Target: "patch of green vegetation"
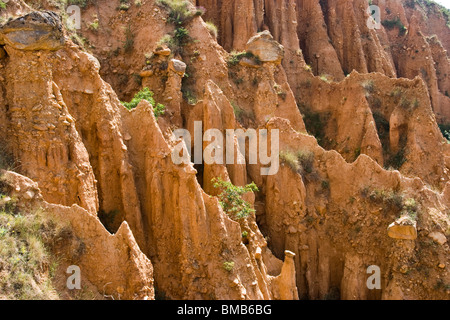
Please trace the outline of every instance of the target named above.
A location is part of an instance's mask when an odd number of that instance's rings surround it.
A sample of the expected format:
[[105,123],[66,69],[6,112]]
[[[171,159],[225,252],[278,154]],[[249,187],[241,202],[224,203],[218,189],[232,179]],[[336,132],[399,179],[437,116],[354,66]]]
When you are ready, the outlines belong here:
[[240,61],[244,58],[250,59],[254,61],[257,65],[261,65],[262,63],[258,56],[257,56],[250,52],[242,51],[243,52],[232,51],[229,56],[227,61],[228,67],[232,67],[238,65]]
[[176,55],[177,54],[181,55],[185,52],[183,52],[184,46],[186,46],[190,41],[191,43],[192,39],[189,35],[189,31],[185,28],[183,27],[179,27],[174,30],[173,35],[169,34],[164,35],[158,42],[158,46],[161,46],[166,45],[170,50],[171,48],[172,53]]
[[13,201],[2,195],[0,202],[0,297],[9,300],[44,300],[58,298],[53,284],[57,263],[51,249],[54,239],[63,239],[71,236],[72,232],[69,226],[54,220],[40,211],[24,214],[11,207],[5,206],[5,202]]
[[418,206],[416,200],[413,198],[408,198],[403,201],[403,211],[407,216],[410,220],[415,221],[417,220],[418,208]]
[[256,211],[250,207],[252,206],[242,198],[243,195],[250,192],[258,192],[259,190],[254,182],[243,187],[238,187],[234,185],[230,182],[224,181],[220,178],[214,178],[212,182],[215,188],[223,190],[219,196],[220,204],[224,211],[231,219],[235,220],[239,220],[247,218],[251,214]]
[[206,27],[210,34],[216,39],[218,38],[218,29],[216,25],[212,22],[211,21],[207,21],[206,23]]
[[314,160],[315,156],[313,152],[308,151],[304,150],[295,151],[289,150],[284,151],[280,152],[280,160],[285,164],[289,166],[293,171],[302,175],[303,176],[309,174],[313,172]]
[[391,30],[395,28],[398,28],[399,30],[399,36],[403,36],[406,33],[407,29],[403,24],[398,16],[394,19],[390,20],[383,20],[381,23],[386,29]]
[[165,111],[165,106],[161,104],[156,104],[156,103],[153,97],[154,93],[153,92],[148,89],[150,88],[145,87],[140,91],[136,94],[130,102],[121,102],[126,108],[130,110],[136,108],[141,101],[144,100],[148,101],[151,105],[152,105],[155,117],[157,118],[160,116],[164,115]]
[[386,207],[390,208],[394,208],[395,210],[400,211],[403,207],[403,196],[399,193],[395,192],[391,190],[381,189],[375,189],[371,190],[369,187],[362,189],[362,195],[364,198],[368,198],[372,201],[378,203],[383,203]]
[[0,9],[6,9],[6,3],[4,1],[0,1]]
[[292,151],[282,151],[280,154],[280,159],[282,162],[283,163],[287,165],[295,172],[299,172],[300,168],[301,170],[300,164],[295,153]]
[[189,31],[183,27],[179,27],[181,28],[177,28],[174,33],[175,45],[178,47],[182,47],[182,46],[186,45],[190,38],[189,35]]
[[170,47],[174,46],[174,42],[173,38],[170,34],[166,34],[160,38],[157,42],[157,46],[158,48],[162,48],[165,45],[170,48]]
[[392,211],[396,213],[401,213],[402,216],[406,216],[413,221],[417,221],[417,216],[419,212],[419,206],[415,198],[408,198],[404,195],[400,193],[396,192],[392,190],[380,189],[372,189],[366,186],[361,192],[362,198],[367,198],[376,203],[382,204],[384,209],[385,213]]
[[174,54],[183,54],[183,47],[192,40],[189,35],[189,31],[184,27],[193,17],[203,15],[205,9],[198,7],[200,8],[194,8],[188,0],[157,0],[157,4],[167,11],[168,14],[167,23],[172,24],[175,28],[175,30],[170,38],[165,37],[164,43],[171,49]]

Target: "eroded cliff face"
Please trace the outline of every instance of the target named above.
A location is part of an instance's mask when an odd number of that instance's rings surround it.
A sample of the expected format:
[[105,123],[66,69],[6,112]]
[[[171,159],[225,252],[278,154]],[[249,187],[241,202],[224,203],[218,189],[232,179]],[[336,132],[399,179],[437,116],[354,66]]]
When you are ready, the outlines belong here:
[[[76,234],[93,248],[82,255],[79,265],[99,292],[111,281],[104,295],[129,299],[155,298],[187,299],[448,299],[450,180],[450,148],[436,124],[447,119],[448,61],[445,34],[437,31],[443,19],[437,11],[416,10],[399,1],[379,1],[383,20],[398,16],[408,31],[399,35],[399,29],[370,30],[367,25],[366,1],[197,1],[193,4],[207,8],[205,15],[194,15],[183,23],[190,40],[171,50],[160,38],[175,31],[166,8],[150,0],[116,11],[117,3],[100,0],[81,9],[82,27],[78,32],[92,44],[89,54],[71,41],[54,12],[34,13],[35,1],[9,1],[7,15],[23,15],[0,28],[2,51],[1,68],[0,139],[18,164],[14,170],[28,178],[7,172],[12,190],[24,179],[34,188],[35,204],[71,222]],[[261,175],[262,164],[251,164],[248,147],[244,155],[238,147],[236,135],[233,143],[224,146],[224,154],[232,149],[240,164],[174,164],[171,154],[180,141],[171,133],[184,127],[195,137],[195,121],[202,121],[202,134],[209,129],[246,129],[280,131],[281,166],[275,175]],[[257,211],[245,219],[232,220],[220,205],[212,179],[218,177],[240,187],[254,181],[260,190],[243,196]],[[167,106],[165,114],[156,118],[151,104],[142,100],[136,108],[128,111],[118,100],[128,100],[144,86],[153,90],[155,100]],[[382,290],[369,290],[366,284],[368,265],[381,267]],[[204,22],[212,19],[220,28],[217,41]],[[41,1],[40,7],[58,11],[66,9]],[[237,57],[227,52],[236,49],[253,53]],[[424,23],[423,16],[428,14],[433,23]],[[98,28],[89,27],[97,18]],[[19,194],[22,203],[31,202]]]
[[[360,73],[380,72],[390,77],[404,77],[412,79],[419,75],[426,83],[432,99],[432,105],[439,123],[448,123],[450,119],[449,115],[450,101],[448,95],[448,86],[436,84],[437,78],[448,79],[448,58],[445,52],[448,48],[448,18],[439,10],[438,6],[424,1],[372,1],[372,5],[380,6],[381,24],[380,29],[369,29],[367,22],[370,16],[367,12],[369,5],[366,0],[345,1],[337,0],[322,1],[316,0],[276,1],[209,1],[197,0],[195,4],[206,7],[207,11],[205,17],[215,22],[219,27],[219,42],[227,51],[245,49],[246,40],[259,31],[268,29],[290,54],[284,60],[283,65],[288,76],[289,83],[297,97],[301,94],[296,90],[301,86],[297,71],[305,64],[295,59],[295,53],[300,51],[302,56],[315,75],[330,75],[335,81],[340,81],[354,70]],[[443,45],[427,44],[434,35]]]

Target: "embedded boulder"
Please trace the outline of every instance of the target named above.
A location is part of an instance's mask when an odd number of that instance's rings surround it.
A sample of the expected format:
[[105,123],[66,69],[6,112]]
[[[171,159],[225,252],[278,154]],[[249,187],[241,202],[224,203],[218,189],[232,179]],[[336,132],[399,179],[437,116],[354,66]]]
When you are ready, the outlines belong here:
[[405,216],[400,218],[389,226],[388,229],[388,235],[390,238],[404,240],[413,240],[417,239],[417,233],[416,222],[413,221],[408,217]]
[[62,25],[60,17],[55,13],[51,11],[40,12],[36,11],[20,17],[5,24],[0,30],[0,42],[19,50],[26,50],[30,51],[37,50],[46,50],[55,51],[61,49],[64,44],[64,37]]
[[284,57],[285,50],[283,46],[276,41],[274,39],[270,32],[266,30],[266,31],[261,32],[251,38],[248,42],[246,48],[248,52],[250,52],[259,57],[262,62],[270,62],[280,64]]
[[437,243],[441,245],[443,245],[447,242],[447,238],[446,237],[443,233],[439,232],[433,232],[428,235],[428,237],[429,237],[435,241]]
[[171,59],[168,66],[169,70],[174,72],[180,75],[180,76],[184,76],[186,69],[186,64],[182,61],[175,59]]

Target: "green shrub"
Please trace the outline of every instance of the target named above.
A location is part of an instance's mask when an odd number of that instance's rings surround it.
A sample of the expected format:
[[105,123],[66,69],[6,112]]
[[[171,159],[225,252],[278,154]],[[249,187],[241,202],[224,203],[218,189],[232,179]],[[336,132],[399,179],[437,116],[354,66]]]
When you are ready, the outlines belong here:
[[362,190],[362,196],[369,199],[374,202],[383,205],[384,212],[392,211],[396,213],[401,213],[401,215],[406,216],[411,220],[415,221],[419,212],[419,206],[414,198],[407,198],[402,194],[391,190],[381,189],[375,189],[371,190],[367,187]]
[[163,8],[168,12],[168,17],[167,22],[174,25],[176,27],[180,27],[186,23],[196,15],[198,15],[197,11],[192,10],[192,6],[190,5],[189,1],[185,0],[157,0],[157,4]]
[[245,219],[251,214],[256,211],[250,207],[252,206],[241,197],[248,192],[255,192],[259,191],[255,183],[252,183],[243,187],[239,187],[235,186],[230,182],[224,181],[220,178],[214,178],[212,180],[214,187],[222,190],[222,192],[219,196],[220,204],[224,211],[231,219],[236,220]]
[[157,105],[153,107],[154,114],[156,119],[161,116],[165,114],[165,106],[159,103]]
[[299,151],[295,152],[290,150],[280,152],[280,160],[287,165],[295,172],[303,175],[313,173],[314,157],[314,153],[307,151]]
[[156,104],[155,101],[153,97],[154,93],[153,92],[148,89],[150,88],[145,87],[135,95],[133,99],[129,102],[121,102],[126,108],[130,110],[136,108],[139,103],[143,100],[147,101],[152,105],[155,116],[157,118],[165,113],[165,106],[161,104]]
[[125,40],[123,46],[126,53],[127,53],[131,52],[134,46],[134,40],[135,36],[131,29],[131,27],[132,26],[128,25],[125,30]]
[[393,208],[399,211],[403,208],[403,197],[401,194],[391,191],[384,189],[374,189],[369,193],[364,195],[369,197],[369,199],[375,202],[379,203],[383,203],[386,207],[391,208]]
[[6,3],[5,2],[0,0],[0,9],[6,9]]
[[187,102],[189,105],[193,105],[197,104],[198,100],[193,91],[189,89],[183,88],[182,91],[183,97]]
[[178,47],[184,46],[189,40],[189,31],[183,27],[179,27],[181,28],[177,28],[174,33],[175,45]]
[[283,163],[287,165],[295,172],[299,172],[301,168],[300,165],[299,161],[294,152],[290,151],[282,151],[280,154],[280,159],[282,162]]

